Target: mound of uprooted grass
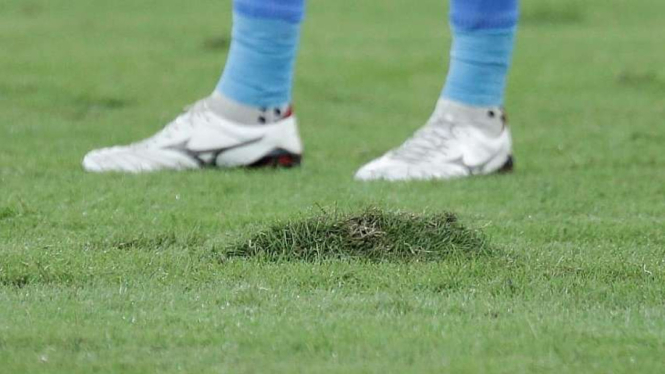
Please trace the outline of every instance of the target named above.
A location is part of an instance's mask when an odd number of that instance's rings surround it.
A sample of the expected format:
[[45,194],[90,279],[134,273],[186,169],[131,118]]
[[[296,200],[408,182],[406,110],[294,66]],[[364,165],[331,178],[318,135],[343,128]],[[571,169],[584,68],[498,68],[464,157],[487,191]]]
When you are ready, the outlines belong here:
[[480,231],[468,228],[461,224],[453,213],[417,214],[382,210],[378,208],[368,208],[357,214],[344,214],[337,212],[325,212],[277,223],[231,245],[225,252],[228,257],[256,257],[272,261],[288,261],[292,260],[315,261],[326,259],[338,259],[357,258],[375,261],[434,261],[443,259],[453,254],[466,254],[473,255],[489,252],[489,246],[485,237]]

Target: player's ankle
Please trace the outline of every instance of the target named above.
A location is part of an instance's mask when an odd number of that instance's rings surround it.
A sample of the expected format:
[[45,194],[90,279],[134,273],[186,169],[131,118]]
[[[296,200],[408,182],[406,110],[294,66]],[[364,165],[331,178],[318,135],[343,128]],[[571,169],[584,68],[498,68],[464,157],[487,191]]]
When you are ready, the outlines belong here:
[[267,107],[260,107],[243,104],[224,95],[215,90],[210,96],[208,100],[208,107],[217,115],[233,122],[250,125],[258,125],[275,123],[283,119],[288,117],[292,114],[291,105],[287,104]]
[[487,132],[496,136],[501,133],[507,122],[505,112],[499,105],[475,105],[443,97],[439,101],[433,115],[434,118],[442,117],[447,117],[451,120],[457,121],[458,126],[470,126],[483,128]]

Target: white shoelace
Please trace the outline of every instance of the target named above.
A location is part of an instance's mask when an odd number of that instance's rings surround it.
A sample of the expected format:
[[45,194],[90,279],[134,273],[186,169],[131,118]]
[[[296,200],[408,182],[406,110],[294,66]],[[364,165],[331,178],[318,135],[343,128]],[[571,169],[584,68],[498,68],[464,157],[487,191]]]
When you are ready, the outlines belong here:
[[455,130],[456,126],[452,119],[441,115],[437,116],[436,115],[431,119],[427,125],[419,130],[409,139],[398,148],[392,151],[389,155],[393,158],[411,163],[421,161],[428,158],[434,153],[446,155],[449,148],[449,143],[457,137]]
[[210,111],[207,104],[206,99],[202,99],[191,105],[184,108],[183,113],[179,115],[176,119],[166,125],[164,128],[154,135],[146,139],[130,145],[130,147],[140,147],[152,145],[159,142],[164,139],[172,139],[174,135],[184,130],[193,128],[196,123],[201,123],[201,120],[209,122],[208,114]]

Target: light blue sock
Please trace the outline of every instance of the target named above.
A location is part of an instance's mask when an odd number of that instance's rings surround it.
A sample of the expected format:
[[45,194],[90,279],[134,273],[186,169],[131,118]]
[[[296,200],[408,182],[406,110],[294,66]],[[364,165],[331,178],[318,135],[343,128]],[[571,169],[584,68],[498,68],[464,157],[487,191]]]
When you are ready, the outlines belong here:
[[242,104],[254,107],[279,107],[290,103],[295,62],[299,41],[300,25],[304,12],[304,0],[234,0],[234,10],[232,40],[226,65],[216,89],[225,96]]
[[450,17],[453,31],[453,45],[451,51],[451,61],[447,79],[441,97],[473,106],[499,106],[503,104],[507,76],[512,58],[518,15],[518,0],[452,0]]

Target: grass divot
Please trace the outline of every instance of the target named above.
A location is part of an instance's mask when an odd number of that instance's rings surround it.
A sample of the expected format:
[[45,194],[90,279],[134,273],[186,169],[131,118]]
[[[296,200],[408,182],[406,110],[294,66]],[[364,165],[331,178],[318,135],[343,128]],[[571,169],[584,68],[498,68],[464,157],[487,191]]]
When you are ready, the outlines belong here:
[[418,214],[395,211],[388,211],[372,207],[365,209],[359,213],[322,212],[317,214],[303,216],[283,222],[279,222],[231,245],[225,253],[229,257],[254,257],[271,261],[316,261],[328,259],[365,259],[373,261],[435,261],[444,259],[454,254],[477,255],[489,252],[490,248],[485,236],[478,230],[468,228],[461,224],[453,213]]

